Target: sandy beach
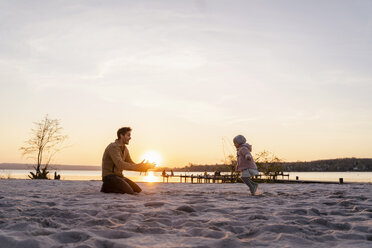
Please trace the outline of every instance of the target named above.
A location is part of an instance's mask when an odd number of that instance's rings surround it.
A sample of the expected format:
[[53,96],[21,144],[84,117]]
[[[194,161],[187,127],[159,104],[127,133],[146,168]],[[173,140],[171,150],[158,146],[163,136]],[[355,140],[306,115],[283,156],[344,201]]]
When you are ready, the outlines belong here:
[[139,183],[144,191],[137,195],[104,194],[99,192],[101,181],[66,181],[0,180],[0,246],[4,248],[91,247],[105,248],[132,247],[300,247],[372,247],[372,184],[362,184],[329,185],[321,184],[261,184],[257,196],[252,197],[248,192],[248,188],[242,184],[211,184]]

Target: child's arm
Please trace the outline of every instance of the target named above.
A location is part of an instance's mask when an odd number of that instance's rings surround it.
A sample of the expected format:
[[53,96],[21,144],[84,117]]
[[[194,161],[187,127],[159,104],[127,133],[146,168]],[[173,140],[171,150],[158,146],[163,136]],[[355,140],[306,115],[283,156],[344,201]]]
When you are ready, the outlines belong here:
[[248,161],[253,160],[252,156],[248,149],[249,148],[244,147],[241,151],[241,153],[244,157],[244,158],[248,160]]

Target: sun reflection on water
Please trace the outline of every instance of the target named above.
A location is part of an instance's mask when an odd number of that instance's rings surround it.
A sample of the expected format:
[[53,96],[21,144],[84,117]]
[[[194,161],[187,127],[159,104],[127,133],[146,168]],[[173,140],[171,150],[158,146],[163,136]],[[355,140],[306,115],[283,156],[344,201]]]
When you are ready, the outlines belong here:
[[144,182],[150,182],[150,183],[154,182],[158,182],[158,177],[155,176],[153,171],[148,171],[148,173],[144,178]]

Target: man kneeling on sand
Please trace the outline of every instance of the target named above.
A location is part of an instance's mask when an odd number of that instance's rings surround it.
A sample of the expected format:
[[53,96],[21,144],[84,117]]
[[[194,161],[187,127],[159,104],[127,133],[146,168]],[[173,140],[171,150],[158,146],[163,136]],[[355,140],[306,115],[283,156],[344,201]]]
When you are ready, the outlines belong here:
[[144,172],[150,169],[155,167],[155,163],[147,163],[143,161],[139,164],[135,164],[132,160],[130,156],[129,151],[126,145],[128,145],[131,138],[131,133],[132,129],[129,127],[122,127],[117,132],[117,139],[112,143],[108,145],[104,152],[102,160],[102,178],[103,184],[100,192],[109,193],[123,193],[133,194],[136,192],[138,193],[142,191],[140,187],[134,182],[127,178],[123,176],[122,171],[124,170],[128,170]]

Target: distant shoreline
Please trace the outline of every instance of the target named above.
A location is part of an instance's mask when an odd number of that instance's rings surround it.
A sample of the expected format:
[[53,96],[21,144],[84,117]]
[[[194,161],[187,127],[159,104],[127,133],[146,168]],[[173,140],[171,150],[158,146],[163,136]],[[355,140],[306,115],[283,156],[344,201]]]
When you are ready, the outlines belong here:
[[[101,170],[101,166],[78,165],[77,165],[49,165],[49,170],[85,170],[90,171]],[[29,164],[9,163],[0,163],[0,170],[27,170],[29,169],[34,170],[34,164]]]
[[[372,158],[339,158],[337,159],[319,160],[311,161],[283,162],[275,163],[282,168],[282,171],[289,172],[372,172]],[[168,171],[172,170],[175,172],[198,172],[202,171],[213,172],[217,170],[223,172],[229,172],[230,170],[229,166],[224,164],[204,165],[190,164],[189,166],[177,167],[171,167],[161,166],[156,168],[155,171],[161,171],[165,170]],[[92,171],[101,170],[101,165],[67,165],[51,164],[49,166],[49,170],[79,170]],[[8,163],[0,163],[0,170],[34,170],[34,164]],[[256,163],[259,167],[263,165],[269,165],[274,163]]]

